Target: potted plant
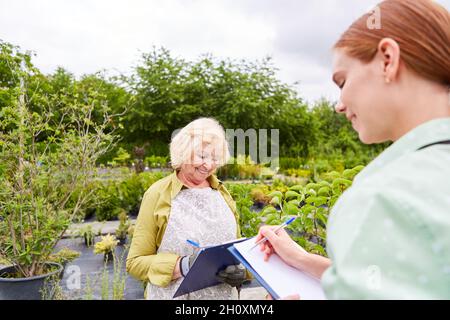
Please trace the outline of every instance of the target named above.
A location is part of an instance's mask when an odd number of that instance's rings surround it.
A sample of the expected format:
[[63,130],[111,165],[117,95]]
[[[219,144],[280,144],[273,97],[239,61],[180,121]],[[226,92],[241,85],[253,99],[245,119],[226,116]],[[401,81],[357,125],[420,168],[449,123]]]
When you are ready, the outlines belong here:
[[123,209],[119,215],[119,225],[117,229],[116,230],[116,237],[119,241],[120,246],[121,245],[125,244],[127,238],[128,230],[130,226],[130,223],[127,215],[125,211]]
[[106,236],[102,236],[100,241],[95,244],[94,249],[94,253],[97,254],[103,254],[104,256],[104,260],[105,262],[112,261],[113,259],[113,254],[116,247],[119,241],[118,241],[114,235],[107,234]]
[[94,245],[95,241],[95,234],[91,225],[89,224],[85,226],[77,230],[76,229],[75,235],[80,237],[84,239],[84,244],[88,247]]
[[41,293],[46,279],[62,272],[63,268],[59,263],[49,262],[55,246],[62,237],[73,220],[82,210],[95,193],[93,182],[96,178],[96,162],[99,156],[105,153],[113,143],[113,135],[104,131],[109,127],[108,120],[101,122],[93,120],[93,109],[98,103],[99,96],[94,90],[84,97],[82,102],[76,99],[76,92],[64,92],[60,95],[49,95],[42,91],[48,80],[32,66],[30,55],[21,53],[11,45],[0,42],[1,63],[8,59],[6,65],[12,76],[6,87],[2,87],[2,97],[7,97],[8,105],[3,107],[0,117],[0,255],[11,265],[5,268],[0,268],[0,299],[42,299]]
[[[66,247],[63,248],[57,252],[50,255],[48,259],[48,262],[50,262],[58,264],[62,266],[64,271],[67,264],[71,262],[80,256],[82,254],[78,251],[72,250]],[[61,272],[55,276],[54,279],[50,279],[50,281],[54,281],[59,275],[59,279],[62,279],[64,275],[64,272]]]
[[76,251],[66,247],[64,247],[57,252],[49,256],[49,262],[52,262],[60,264],[64,267],[69,263],[78,258],[81,254],[79,251]]

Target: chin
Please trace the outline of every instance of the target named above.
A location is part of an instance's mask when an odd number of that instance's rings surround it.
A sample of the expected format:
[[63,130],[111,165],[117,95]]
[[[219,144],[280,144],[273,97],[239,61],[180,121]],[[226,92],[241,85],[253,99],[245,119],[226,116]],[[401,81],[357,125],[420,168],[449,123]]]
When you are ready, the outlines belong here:
[[365,144],[376,144],[385,142],[389,140],[389,139],[373,135],[368,134],[363,131],[359,132],[358,131],[360,141]]

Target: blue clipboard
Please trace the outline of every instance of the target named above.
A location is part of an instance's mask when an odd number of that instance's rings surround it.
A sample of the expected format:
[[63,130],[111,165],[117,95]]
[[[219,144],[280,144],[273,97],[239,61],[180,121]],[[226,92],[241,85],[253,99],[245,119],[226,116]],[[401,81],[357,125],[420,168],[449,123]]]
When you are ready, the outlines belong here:
[[215,246],[206,247],[201,249],[197,258],[175,293],[173,298],[192,292],[220,284],[220,283],[216,278],[216,274],[220,271],[224,269],[229,265],[239,264],[241,262],[227,249],[235,243],[237,243],[248,239],[242,238],[236,240]]
[[252,267],[238,251],[234,246],[229,246],[228,249],[233,255],[241,263],[245,266],[247,270],[251,272],[252,274],[256,279],[268,292],[273,298],[274,299],[280,299],[280,297],[265,281]]

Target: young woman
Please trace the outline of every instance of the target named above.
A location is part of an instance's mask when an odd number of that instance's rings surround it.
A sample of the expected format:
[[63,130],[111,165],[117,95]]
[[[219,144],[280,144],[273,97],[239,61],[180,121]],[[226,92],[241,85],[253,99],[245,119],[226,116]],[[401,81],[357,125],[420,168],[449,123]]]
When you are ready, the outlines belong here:
[[354,22],[335,44],[333,79],[342,91],[336,111],[345,115],[358,133],[361,141],[368,144],[389,141],[395,142],[358,174],[352,186],[341,197],[333,208],[328,221],[327,249],[330,259],[304,252],[284,231],[274,234],[272,227],[262,227],[256,241],[266,236],[269,241],[260,246],[268,258],[275,252],[289,264],[322,280],[323,288],[328,299],[450,299],[450,35],[450,14],[445,8],[429,0],[387,0],[378,5],[381,16],[381,29],[368,29],[369,14],[364,15]]

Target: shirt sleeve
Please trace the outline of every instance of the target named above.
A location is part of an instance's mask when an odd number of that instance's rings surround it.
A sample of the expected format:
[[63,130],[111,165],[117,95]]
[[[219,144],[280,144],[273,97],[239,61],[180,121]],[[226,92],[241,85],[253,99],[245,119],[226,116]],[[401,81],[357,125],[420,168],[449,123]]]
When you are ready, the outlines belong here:
[[157,253],[157,236],[159,227],[155,219],[155,208],[159,195],[156,191],[149,190],[144,196],[141,205],[138,217],[136,223],[132,241],[126,263],[126,269],[129,274],[142,281],[147,281],[158,286],[165,287],[169,285],[172,280],[172,274],[179,256],[172,253]]

